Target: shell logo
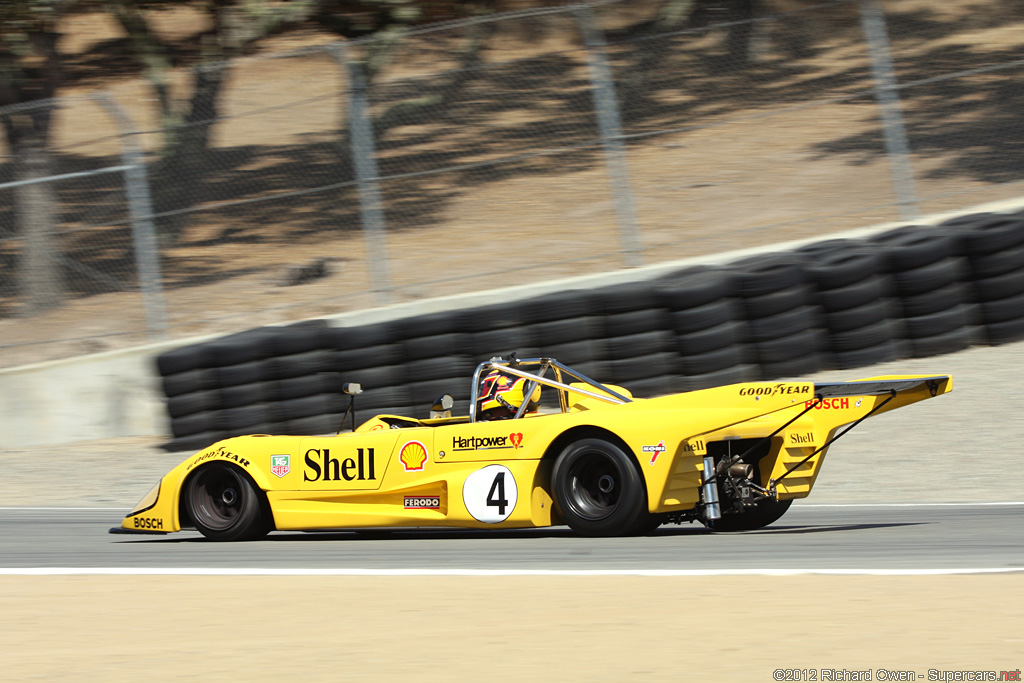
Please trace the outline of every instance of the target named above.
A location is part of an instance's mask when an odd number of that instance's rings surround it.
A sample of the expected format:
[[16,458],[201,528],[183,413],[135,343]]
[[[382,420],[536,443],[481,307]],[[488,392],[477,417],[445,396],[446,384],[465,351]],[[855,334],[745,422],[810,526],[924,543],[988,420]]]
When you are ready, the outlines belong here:
[[403,446],[399,454],[399,458],[406,472],[423,471],[428,455],[426,447],[421,443],[417,441],[410,441]]

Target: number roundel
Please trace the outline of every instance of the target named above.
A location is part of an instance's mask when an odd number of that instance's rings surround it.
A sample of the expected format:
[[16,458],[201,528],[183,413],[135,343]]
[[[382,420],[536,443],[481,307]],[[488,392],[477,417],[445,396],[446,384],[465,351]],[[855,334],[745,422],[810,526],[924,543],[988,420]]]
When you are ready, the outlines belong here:
[[500,523],[510,516],[517,502],[518,490],[512,472],[504,465],[489,465],[469,475],[464,483],[463,492],[464,502],[469,513],[478,521],[488,523]]

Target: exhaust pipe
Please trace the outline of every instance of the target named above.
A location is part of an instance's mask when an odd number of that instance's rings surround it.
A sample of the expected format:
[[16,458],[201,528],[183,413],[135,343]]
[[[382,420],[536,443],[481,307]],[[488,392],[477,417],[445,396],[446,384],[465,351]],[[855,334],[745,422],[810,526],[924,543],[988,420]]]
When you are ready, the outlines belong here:
[[704,514],[705,520],[719,520],[721,516],[713,457],[710,455],[705,455],[703,460],[704,464],[704,475],[703,494],[705,506]]

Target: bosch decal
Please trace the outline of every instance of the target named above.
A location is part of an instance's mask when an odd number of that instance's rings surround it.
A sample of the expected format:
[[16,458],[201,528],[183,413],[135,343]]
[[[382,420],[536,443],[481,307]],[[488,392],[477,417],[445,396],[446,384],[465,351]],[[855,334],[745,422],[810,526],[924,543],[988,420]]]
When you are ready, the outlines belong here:
[[399,458],[402,465],[406,472],[423,471],[426,462],[428,458],[428,453],[426,448],[420,441],[410,441],[405,444],[400,451]]
[[440,498],[436,496],[417,497],[409,496],[404,497],[404,505],[405,509],[440,509]]
[[374,465],[374,448],[364,449],[358,447],[356,456],[341,459],[331,456],[330,449],[309,449],[305,454],[305,463],[304,480],[308,482],[313,481],[363,481],[376,479]]
[[656,445],[646,445],[642,446],[642,452],[652,454],[649,463],[650,465],[654,465],[659,455],[667,450],[663,439]]
[[771,386],[766,386],[744,387],[739,390],[739,396],[770,396],[796,394],[805,394],[810,393],[811,385],[807,384],[802,385],[781,383]]
[[286,454],[280,455],[271,455],[271,473],[278,477],[283,477],[290,472],[290,455]]
[[[809,408],[813,407],[820,410],[837,409],[842,409],[849,408],[849,398],[833,398],[831,399],[824,399],[819,402],[812,400],[805,402],[805,408]],[[858,401],[857,406],[859,407],[860,403]]]
[[163,519],[157,518],[136,517],[133,518],[134,528],[138,529],[159,530],[163,530]]

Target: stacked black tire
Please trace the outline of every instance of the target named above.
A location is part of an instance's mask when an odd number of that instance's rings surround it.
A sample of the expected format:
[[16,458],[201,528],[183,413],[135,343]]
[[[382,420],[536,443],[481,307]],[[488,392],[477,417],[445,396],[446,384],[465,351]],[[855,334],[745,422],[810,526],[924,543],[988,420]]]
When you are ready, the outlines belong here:
[[888,277],[889,290],[898,305],[899,315],[898,320],[910,357],[924,357],[953,352],[969,347],[975,338],[973,305],[969,302],[966,265],[958,252],[956,241],[948,230],[906,226],[877,235],[870,240],[881,256],[883,271]]
[[[469,309],[441,312],[352,327],[330,327],[323,321],[256,329],[163,353],[155,360],[162,379],[173,438],[167,447],[176,450],[198,449],[229,436],[248,433],[323,434],[337,431],[350,399],[342,392],[343,383],[358,382],[364,387],[356,402],[360,418],[380,413],[425,417],[437,396],[448,392],[456,398],[455,412],[466,414],[475,364],[496,355],[551,356],[602,382],[623,385],[639,397],[754,380],[805,376],[823,369],[857,367],[909,356],[927,356],[959,350],[973,343],[999,344],[1024,338],[1024,215],[973,214],[933,227],[906,226],[865,240],[828,240],[788,253],[765,254],[717,268],[691,268],[656,280],[561,292]],[[545,392],[543,402],[553,406],[553,392]]]
[[666,277],[659,284],[659,295],[667,315],[678,355],[677,365],[680,376],[676,386],[682,392],[756,379],[759,375],[756,367],[750,363],[750,349],[745,340],[746,333],[740,306],[733,296],[733,282],[731,274],[721,269],[696,268]]
[[1024,339],[1024,214],[974,214],[948,221],[941,226],[950,231],[960,251],[966,258],[970,276],[970,298],[976,306],[977,320],[983,328],[984,339],[987,343],[995,345]]
[[815,243],[796,251],[804,262],[804,273],[824,331],[821,366],[825,368],[847,369],[892,360],[900,356],[897,341],[903,336],[895,320],[896,315],[893,302],[888,298],[887,281],[882,275],[882,258],[878,251],[852,240],[843,239]]
[[812,293],[805,280],[804,263],[798,256],[784,253],[760,255],[737,262],[732,266],[734,290],[743,311],[746,324],[746,338],[762,377],[767,378],[798,376],[815,372],[821,368],[820,343],[821,334],[817,308],[813,304]]

